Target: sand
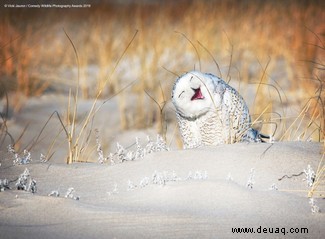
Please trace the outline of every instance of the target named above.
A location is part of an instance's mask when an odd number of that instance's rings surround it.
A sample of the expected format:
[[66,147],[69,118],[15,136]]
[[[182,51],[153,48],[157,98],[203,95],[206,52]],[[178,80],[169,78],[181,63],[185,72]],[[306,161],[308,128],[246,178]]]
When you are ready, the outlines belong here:
[[[141,41],[151,32],[134,26],[133,15],[120,17],[133,20],[122,38],[113,39],[115,28],[121,33],[120,28],[109,24],[103,27],[104,39],[97,36],[101,28],[92,27],[104,19],[96,9],[95,19],[88,25],[74,23],[84,14],[49,22],[54,28],[33,26],[22,33],[8,17],[8,37],[2,46],[10,67],[11,62],[18,61],[23,78],[44,80],[52,85],[39,97],[33,96],[27,97],[15,92],[8,92],[9,103],[4,96],[0,103],[0,146],[0,239],[130,238],[325,238],[325,184],[320,184],[311,202],[307,195],[310,188],[306,179],[308,168],[316,172],[324,150],[324,142],[299,142],[302,134],[307,141],[319,127],[304,113],[304,104],[309,105],[313,101],[304,101],[316,93],[306,87],[291,91],[290,73],[287,68],[298,55],[290,57],[288,63],[282,54],[265,58],[265,53],[256,57],[248,48],[262,42],[263,34],[252,38],[252,43],[241,39],[236,44],[237,34],[232,34],[233,23],[221,23],[222,29],[215,37],[221,37],[220,54],[215,56],[223,75],[238,90],[256,114],[258,106],[256,94],[266,94],[262,103],[272,102],[271,109],[264,108],[272,124],[267,125],[268,133],[275,131],[275,139],[284,133],[279,121],[283,119],[290,139],[298,141],[257,144],[242,143],[185,150],[180,150],[174,109],[170,100],[170,91],[176,74],[203,66],[204,71],[217,72],[216,66],[209,55],[220,47],[197,45],[203,38],[196,34],[191,34],[192,24],[173,22],[170,36],[159,38],[157,48],[153,46],[154,53],[149,49],[154,42]],[[89,147],[80,158],[80,162],[67,165],[68,143],[61,124],[55,115],[44,127],[54,110],[61,116],[64,123],[68,122],[67,113],[75,101],[68,97],[70,90],[74,91],[78,80],[94,96],[102,70],[110,76],[109,87],[103,87],[104,93],[98,100],[97,106],[102,106],[88,125],[91,130]],[[139,106],[163,108],[164,122],[167,126],[168,151],[154,152],[136,160],[111,165],[110,161],[99,164],[96,140],[100,142],[105,157],[116,150],[117,142],[126,147],[133,145],[137,136],[144,145],[148,134],[154,140],[157,132],[158,116],[139,126]],[[7,145],[14,142],[21,155],[24,149],[30,148],[32,161],[22,165],[14,165],[12,155],[7,152]],[[95,99],[81,99],[82,91],[80,91],[76,121],[78,132]],[[37,186],[19,190],[16,185],[21,174],[28,171],[27,183],[35,181]],[[124,89],[128,84],[135,82],[115,97],[108,98],[108,88]],[[101,40],[108,42],[110,56],[102,62],[103,54]],[[299,72],[301,61],[292,78],[299,83],[298,78],[311,78]],[[48,152],[55,139],[55,143],[46,162],[40,162],[40,155]],[[127,47],[134,30],[139,29],[138,40]],[[151,91],[159,84],[167,101]],[[317,29],[309,26],[312,31],[306,39],[317,38]],[[140,93],[147,83],[149,94]],[[80,67],[75,60],[75,51],[80,57]],[[261,81],[267,84],[259,90],[261,86],[253,83]],[[262,46],[262,52],[269,52],[271,48]],[[2,81],[6,83],[13,79],[5,76]],[[26,18],[26,26],[35,22]],[[96,31],[83,31],[89,26]],[[290,128],[292,121],[296,121],[295,127]],[[54,59],[59,50],[58,58],[61,63]],[[250,29],[245,25],[243,34]],[[146,82],[146,78],[159,80]],[[287,50],[285,45],[276,48]],[[289,178],[284,175],[300,175]],[[74,45],[69,44],[70,36]],[[243,85],[247,81],[253,84]],[[5,132],[10,132],[11,139]],[[187,34],[187,24],[190,28]]]
[[[28,98],[18,112],[11,112],[6,123],[9,131],[16,141],[24,130],[19,146],[21,150],[36,142],[31,151],[32,161],[28,164],[14,166],[12,156],[5,150],[11,139],[7,136],[0,149],[0,180],[8,179],[10,188],[0,192],[0,238],[129,238],[325,238],[325,216],[324,183],[316,189],[323,192],[314,194],[315,208],[321,211],[313,214],[308,193],[305,171],[309,166],[316,172],[324,149],[322,143],[312,142],[282,142],[255,144],[242,143],[185,150],[179,149],[176,138],[177,128],[172,118],[168,120],[168,141],[169,151],[154,152],[134,161],[116,162],[113,166],[108,162],[101,164],[97,162],[98,155],[94,146],[95,137],[92,133],[92,153],[88,154],[87,163],[66,164],[67,142],[64,134],[60,135],[53,149],[55,153],[47,162],[40,162],[40,153],[45,154],[60,127],[60,123],[56,118],[52,119],[37,138],[50,114],[56,109],[64,118],[68,101],[66,95],[46,94],[40,97]],[[102,106],[94,118],[93,129],[98,129],[99,140],[105,157],[111,152],[115,153],[117,141],[129,150],[135,150],[135,137],[139,137],[142,146],[146,145],[146,135],[150,135],[155,142],[156,129],[133,130],[121,131],[119,127],[119,114],[111,114],[118,111],[117,99],[113,98]],[[17,179],[26,169],[29,171],[28,183],[32,178],[36,181],[37,191],[33,193],[29,191],[17,190]],[[77,122],[80,123],[91,107],[92,100],[80,100],[78,104],[78,113]],[[291,178],[278,179],[284,175],[301,174]],[[253,230],[245,233],[236,233],[235,230],[246,230]],[[75,190],[65,198],[67,191],[72,188]],[[173,109],[169,109],[170,115],[174,115]],[[100,99],[98,104],[104,103]]]
[[[11,160],[2,158],[0,170],[0,179],[15,180],[27,167],[31,177],[37,181],[37,192],[33,193],[15,189],[15,182],[11,183],[12,189],[0,193],[0,238],[266,238],[324,238],[325,232],[325,207],[324,194],[316,199],[316,204],[322,212],[312,213],[307,194],[308,188],[304,174],[296,177],[277,180],[283,176],[300,173],[310,165],[315,171],[321,158],[322,147],[321,143],[305,142],[282,142],[271,144],[249,144],[243,143],[186,150],[173,149],[169,151],[150,153],[142,159],[112,165],[93,163],[74,163],[70,165],[52,162],[43,163],[34,161],[29,164],[12,166]],[[252,228],[256,233],[233,233],[233,228]],[[65,197],[66,192],[71,186],[75,190],[70,197]],[[48,195],[55,190],[61,194],[57,197]],[[298,233],[289,233],[292,228]],[[269,233],[257,233],[265,230]]]

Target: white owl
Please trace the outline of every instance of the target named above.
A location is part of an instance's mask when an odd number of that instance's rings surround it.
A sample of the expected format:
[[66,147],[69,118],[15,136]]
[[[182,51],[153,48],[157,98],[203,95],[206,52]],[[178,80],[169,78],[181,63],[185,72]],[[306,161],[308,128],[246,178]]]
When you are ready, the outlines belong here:
[[267,138],[251,127],[251,121],[248,108],[244,100],[235,89],[230,86],[223,80],[211,74],[194,71],[185,74],[177,79],[174,85],[172,93],[172,101],[175,107],[179,126],[184,145],[184,148],[192,148],[204,145],[208,145],[229,144],[242,141],[257,142],[262,142],[262,138]]

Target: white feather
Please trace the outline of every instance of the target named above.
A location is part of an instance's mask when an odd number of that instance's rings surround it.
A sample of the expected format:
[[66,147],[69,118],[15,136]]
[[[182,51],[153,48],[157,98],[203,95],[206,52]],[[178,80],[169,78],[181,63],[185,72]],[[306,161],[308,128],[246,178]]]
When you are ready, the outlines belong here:
[[[178,122],[184,144],[184,148],[191,148],[203,145],[214,145],[239,142],[245,140],[247,132],[251,126],[251,121],[248,108],[244,100],[237,91],[221,79],[211,74],[203,73],[196,71],[192,71],[178,78],[174,85],[172,93],[172,100],[176,109]],[[258,133],[255,139],[250,139],[250,141],[257,141]]]

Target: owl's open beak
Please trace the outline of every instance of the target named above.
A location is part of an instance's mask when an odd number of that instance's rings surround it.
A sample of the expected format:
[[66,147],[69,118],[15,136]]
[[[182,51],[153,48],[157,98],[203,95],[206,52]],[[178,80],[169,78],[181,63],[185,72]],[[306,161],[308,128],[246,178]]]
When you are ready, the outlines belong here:
[[201,91],[200,87],[196,89],[195,89],[192,88],[193,92],[194,90],[194,94],[191,99],[193,102],[193,100],[204,99],[204,97]]

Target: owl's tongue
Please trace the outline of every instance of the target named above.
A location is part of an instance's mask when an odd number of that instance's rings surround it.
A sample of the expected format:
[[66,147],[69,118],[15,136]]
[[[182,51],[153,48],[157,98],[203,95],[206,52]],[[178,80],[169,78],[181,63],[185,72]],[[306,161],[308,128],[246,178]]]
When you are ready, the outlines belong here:
[[204,99],[204,96],[203,96],[200,88],[194,89],[192,88],[194,91],[195,92],[191,99],[191,100]]

